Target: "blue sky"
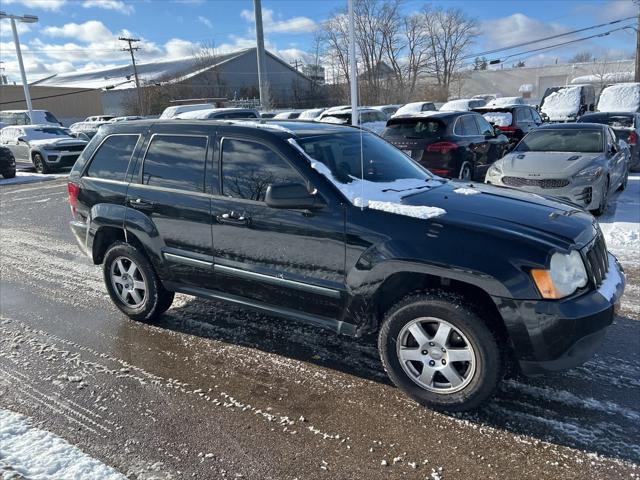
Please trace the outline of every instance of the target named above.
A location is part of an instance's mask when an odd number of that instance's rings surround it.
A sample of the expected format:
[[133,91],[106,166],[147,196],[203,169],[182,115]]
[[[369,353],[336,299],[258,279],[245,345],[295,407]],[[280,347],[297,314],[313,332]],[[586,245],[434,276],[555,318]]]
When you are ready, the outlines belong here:
[[[141,38],[140,61],[189,55],[202,43],[212,44],[224,51],[253,45],[255,41],[252,16],[253,0],[2,0],[2,10],[16,14],[30,13],[40,16],[39,23],[19,28],[30,81],[54,73],[126,63],[127,58],[117,37],[123,33]],[[432,3],[439,6],[460,8],[479,22],[481,34],[474,47],[474,52],[501,47],[601,23],[635,14],[636,8],[631,0],[575,1],[550,0],[472,1],[449,0]],[[346,6],[346,0],[262,0],[267,47],[289,61],[305,57],[311,46],[314,29],[334,11]],[[626,30],[598,39],[551,51],[518,57],[531,64],[567,59],[577,51],[587,50],[597,55],[617,58],[633,54],[635,36],[632,31]],[[18,77],[11,32],[7,22],[0,23],[0,55],[6,72],[12,80]],[[422,0],[404,0],[402,9],[408,13],[420,10],[429,3]],[[580,34],[584,36],[606,30],[604,29]]]

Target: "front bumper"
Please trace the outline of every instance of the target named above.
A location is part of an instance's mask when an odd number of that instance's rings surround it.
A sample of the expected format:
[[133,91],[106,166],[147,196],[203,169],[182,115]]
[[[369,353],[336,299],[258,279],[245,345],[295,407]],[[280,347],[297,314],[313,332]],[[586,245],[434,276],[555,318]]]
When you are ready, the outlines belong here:
[[80,155],[80,151],[45,150],[43,153],[43,157],[46,163],[51,166],[60,168],[69,167],[73,166]]
[[615,257],[608,253],[609,269],[606,277],[598,289],[560,301],[540,300],[516,300],[493,297],[502,316],[511,340],[515,356],[524,375],[539,375],[546,372],[566,370],[581,365],[595,353],[603,340],[608,326],[612,323],[625,288],[625,276],[622,268]]

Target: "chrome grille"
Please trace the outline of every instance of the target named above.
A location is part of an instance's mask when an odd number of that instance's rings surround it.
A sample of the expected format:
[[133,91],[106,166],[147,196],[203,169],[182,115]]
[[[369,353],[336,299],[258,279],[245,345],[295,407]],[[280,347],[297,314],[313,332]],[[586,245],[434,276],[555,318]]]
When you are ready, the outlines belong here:
[[54,148],[54,150],[59,151],[71,151],[69,152],[76,151],[80,151],[84,150],[85,146],[86,145],[70,145],[66,146],[58,146]]
[[532,186],[547,189],[561,188],[570,184],[569,180],[565,179],[532,179],[521,177],[511,177],[507,176],[502,178],[502,182],[506,185],[515,187]]
[[601,285],[608,271],[608,255],[604,238],[601,232],[598,232],[597,236],[591,244],[585,248],[586,267],[589,278],[596,288]]

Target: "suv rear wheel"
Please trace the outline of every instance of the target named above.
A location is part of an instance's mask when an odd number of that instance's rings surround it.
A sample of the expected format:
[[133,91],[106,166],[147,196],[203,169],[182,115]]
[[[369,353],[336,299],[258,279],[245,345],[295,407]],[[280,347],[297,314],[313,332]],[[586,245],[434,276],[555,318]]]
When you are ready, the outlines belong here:
[[379,334],[379,349],[383,364],[391,380],[402,390],[418,402],[432,408],[453,411],[465,411],[475,408],[492,395],[502,375],[501,354],[495,338],[482,319],[466,307],[461,297],[445,292],[433,292],[408,296],[389,310]]
[[154,319],[163,313],[170,307],[175,293],[165,290],[147,257],[132,245],[118,242],[111,246],[105,255],[103,266],[103,274],[106,287],[112,300],[120,310],[132,319],[146,321]]

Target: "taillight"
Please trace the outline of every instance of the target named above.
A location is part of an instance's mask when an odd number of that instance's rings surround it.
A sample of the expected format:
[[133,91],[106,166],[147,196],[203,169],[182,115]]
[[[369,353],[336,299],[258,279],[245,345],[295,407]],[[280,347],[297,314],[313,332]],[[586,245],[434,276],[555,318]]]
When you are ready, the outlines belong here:
[[68,186],[69,202],[72,213],[75,218],[76,212],[76,206],[77,200],[80,190],[80,188],[78,184],[72,182],[68,182]]
[[434,143],[426,147],[426,151],[432,153],[446,154],[458,148],[458,144],[451,142],[446,141]]
[[632,131],[629,136],[626,142],[627,143],[632,146],[634,146],[637,144],[638,136],[636,132],[634,131]]
[[430,172],[441,177],[450,177],[452,172],[448,169],[429,168]]
[[497,127],[500,131],[507,132],[514,132],[518,129],[516,127],[512,126],[497,126]]

